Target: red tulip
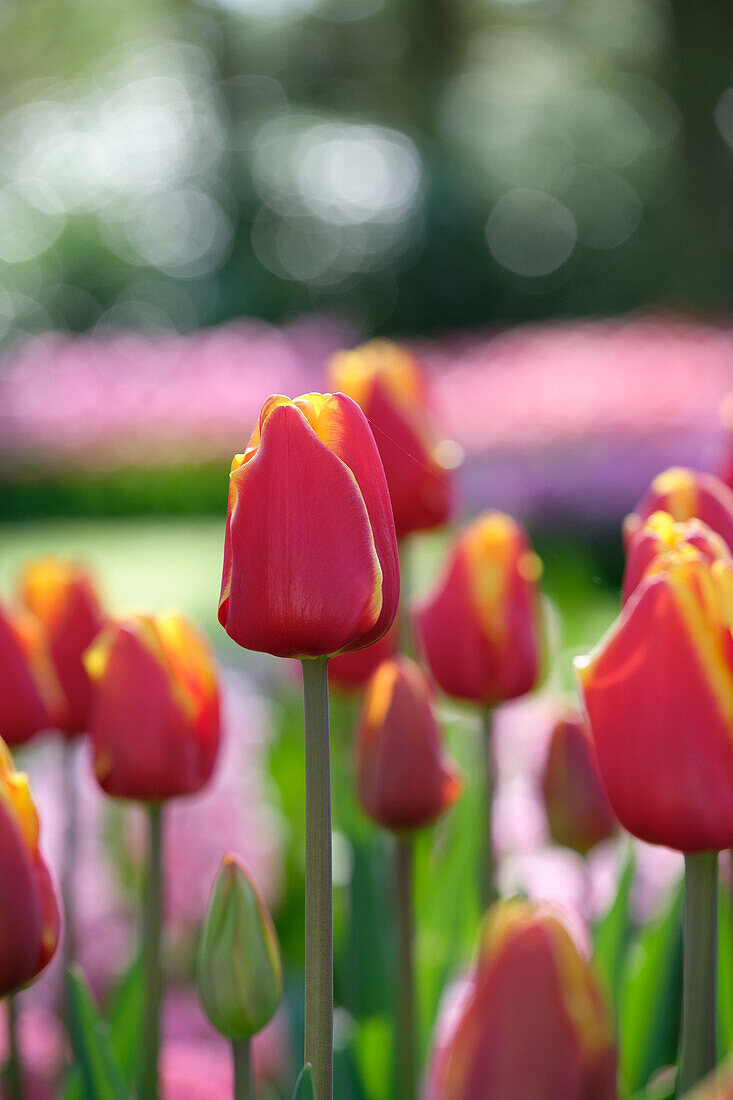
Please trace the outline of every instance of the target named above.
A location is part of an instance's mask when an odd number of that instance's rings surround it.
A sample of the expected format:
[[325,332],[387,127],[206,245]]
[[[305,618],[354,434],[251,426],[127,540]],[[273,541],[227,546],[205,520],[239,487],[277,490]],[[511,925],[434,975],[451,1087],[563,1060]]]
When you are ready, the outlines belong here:
[[627,545],[646,520],[655,512],[661,511],[670,514],[677,523],[696,518],[702,521],[724,540],[729,549],[733,552],[733,493],[725,484],[712,474],[700,473],[682,467],[668,469],[654,479],[647,494],[639,501],[632,514],[626,517],[624,524],[624,535]]
[[342,394],[311,394],[293,400],[278,395],[267,400],[245,453],[235,456],[232,466],[219,619],[229,635],[243,647],[289,657],[317,657],[360,649],[377,641],[390,628],[399,602],[399,573],[395,532],[383,468],[369,427],[358,405]]
[[328,668],[329,682],[331,686],[347,691],[357,690],[362,688],[382,662],[396,655],[398,644],[398,632],[396,622],[381,639],[368,648],[338,656],[330,660]]
[[409,350],[385,340],[374,340],[354,350],[341,352],[333,357],[330,364],[330,375],[334,388],[351,396],[362,408],[371,426],[384,466],[390,493],[398,537],[443,525],[448,519],[450,508],[450,465],[454,465],[455,445],[442,442],[433,424],[429,409],[426,378],[419,362]]
[[487,915],[476,968],[449,1014],[436,1045],[426,1100],[617,1100],[616,1052],[608,1013],[595,979],[560,919],[550,909],[517,900],[496,903]]
[[556,843],[573,849],[584,855],[594,846],[613,835],[617,825],[601,783],[592,742],[583,717],[570,711],[553,729],[542,778],[542,788],[551,836]]
[[437,683],[448,695],[492,706],[528,692],[537,684],[540,673],[542,638],[539,586],[541,562],[531,548],[523,528],[509,516],[492,511],[477,518],[459,537],[450,556],[446,573],[436,593],[416,614],[417,633],[429,667]]
[[651,562],[613,627],[589,656],[576,662],[603,783],[612,808],[623,825],[638,838],[689,852],[733,847],[733,562],[726,551],[710,562],[712,540],[702,549],[689,542],[679,542]]
[[677,549],[683,553],[698,552],[710,563],[718,557],[727,557],[728,550],[724,540],[699,519],[677,522],[667,512],[655,512],[630,538],[627,549],[627,557],[622,589],[624,603],[630,597],[649,568],[660,555]]
[[207,782],[213,770],[219,743],[219,699],[217,673],[210,647],[202,635],[179,614],[150,616],[138,614],[108,622],[85,657],[87,670],[95,683],[92,703],[90,728],[97,779],[106,794],[130,799],[156,801],[196,792]]
[[462,789],[462,783],[443,755],[440,733],[432,708],[432,694],[424,673],[414,661],[403,656],[382,663],[372,677],[365,692],[358,730],[356,747],[358,788],[362,806],[369,817],[383,827],[396,831],[414,830],[430,824],[454,803]]
[[15,771],[12,758],[5,744],[0,739],[0,877],[3,892],[0,907],[0,998],[12,993],[35,979],[51,959],[57,947],[60,931],[60,913],[50,875],[39,848],[39,821],[26,775]]
[[11,746],[21,745],[38,732],[56,725],[63,713],[63,699],[54,671],[42,625],[34,615],[23,607],[0,607],[0,678],[3,686],[0,695],[0,736]]
[[91,684],[82,660],[83,654],[103,625],[103,613],[91,578],[85,567],[79,563],[54,559],[45,559],[29,564],[20,577],[20,592],[22,601],[42,622],[47,636],[51,655],[66,704],[62,727],[67,734],[77,734],[87,731],[91,693]]

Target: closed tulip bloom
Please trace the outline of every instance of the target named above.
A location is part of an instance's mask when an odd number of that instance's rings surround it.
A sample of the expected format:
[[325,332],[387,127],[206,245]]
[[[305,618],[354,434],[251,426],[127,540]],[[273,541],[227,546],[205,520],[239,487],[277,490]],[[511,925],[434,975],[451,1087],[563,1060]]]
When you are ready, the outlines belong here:
[[677,522],[667,512],[654,512],[631,538],[628,544],[622,591],[624,603],[628,600],[649,568],[660,555],[687,544],[689,550],[696,550],[710,563],[719,557],[725,557],[728,551],[724,540],[699,519]]
[[426,1100],[616,1100],[616,1051],[609,1016],[597,983],[562,921],[549,908],[520,901],[497,902],[487,914],[476,967],[438,1037]]
[[733,562],[725,550],[711,561],[710,550],[683,541],[657,556],[647,569],[614,625],[588,657],[575,661],[605,790],[616,816],[629,831],[641,839],[689,852],[733,847]]
[[477,518],[459,537],[451,553],[445,574],[436,592],[415,616],[418,637],[430,671],[447,695],[492,706],[529,692],[538,682],[543,648],[539,582],[542,566],[520,524],[507,515],[491,511]]
[[343,654],[332,659],[328,664],[329,684],[344,691],[352,691],[362,689],[379,665],[396,654],[398,646],[398,641],[396,624],[393,624],[389,631],[373,645],[366,649]]
[[51,656],[66,702],[62,728],[69,735],[85,732],[88,727],[91,685],[82,657],[103,625],[103,612],[89,572],[78,562],[50,558],[28,564],[20,578],[21,600],[42,622],[47,635]]
[[269,914],[244,868],[234,856],[228,854],[223,861],[215,881],[201,939],[198,966],[198,980],[201,1002],[211,1023],[220,1033],[233,1040],[249,1040],[272,1019],[282,997],[283,987],[281,963],[277,937]]
[[571,848],[584,855],[597,844],[613,835],[617,825],[601,783],[592,742],[584,718],[579,714],[570,711],[553,727],[542,777],[542,789],[550,833],[555,843]]
[[455,465],[455,445],[442,441],[433,423],[428,401],[426,378],[417,358],[407,349],[385,340],[374,340],[353,350],[337,353],[330,362],[330,375],[334,388],[351,396],[363,410],[371,426],[384,466],[390,493],[398,537],[443,525],[449,517],[451,492],[451,466]]
[[218,750],[220,731],[218,677],[212,653],[205,638],[178,613],[154,615],[137,614],[107,623],[84,658],[87,669],[95,684],[91,712],[90,730],[97,780],[108,795],[154,802],[199,791],[211,775]]
[[631,538],[654,512],[662,511],[670,514],[677,523],[697,518],[702,521],[722,538],[733,553],[733,491],[713,474],[696,472],[687,468],[675,467],[663,472],[654,479],[648,491],[624,522],[624,535],[627,546]]
[[0,680],[3,686],[0,695],[0,736],[11,746],[20,745],[40,731],[57,725],[63,714],[63,698],[53,667],[44,630],[40,621],[24,607],[0,606]]
[[385,476],[374,439],[362,412],[350,398],[337,394],[311,394],[292,400],[277,395],[266,402],[245,453],[234,457],[231,474],[219,619],[229,635],[243,647],[286,657],[318,657],[361,649],[377,641],[390,628],[399,602],[399,574],[395,530]]
[[454,803],[462,789],[462,782],[443,754],[440,732],[432,708],[432,692],[424,674],[414,661],[400,656],[383,663],[372,676],[365,693],[357,735],[356,749],[358,789],[362,806],[369,817],[383,827],[399,832],[415,830],[431,823]]
[[5,744],[0,739],[0,880],[2,884],[2,903],[0,907],[0,998],[16,991],[36,978],[53,956],[59,939],[60,927],[59,909],[49,872],[39,848],[39,821],[26,775],[15,771],[12,758]]

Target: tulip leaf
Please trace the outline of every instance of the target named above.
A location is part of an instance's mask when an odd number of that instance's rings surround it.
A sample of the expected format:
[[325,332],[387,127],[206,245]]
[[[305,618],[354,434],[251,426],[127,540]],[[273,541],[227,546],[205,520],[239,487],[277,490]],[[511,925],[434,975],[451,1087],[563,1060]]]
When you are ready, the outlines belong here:
[[135,960],[116,986],[108,1000],[106,1015],[111,1028],[110,1041],[111,1049],[116,1063],[128,1084],[137,1080],[140,1042],[140,1020],[142,1019],[145,993],[143,961],[141,957]]
[[723,881],[719,890],[718,907],[718,980],[717,995],[718,999],[717,1012],[718,1054],[720,1059],[733,1052],[733,905],[731,899],[730,886]]
[[100,1016],[82,976],[73,968],[68,975],[68,1006],[70,1035],[75,1063],[80,1075],[85,1100],[129,1100],[129,1090],[126,1086],[111,1050],[108,1027]]
[[293,1095],[293,1100],[316,1100],[315,1090],[313,1080],[311,1064],[307,1063],[303,1068],[296,1083]]
[[675,891],[672,901],[663,912],[640,930],[627,953],[622,979],[619,1007],[620,1076],[628,1091],[633,1092],[644,1088],[654,1072],[676,1061],[681,1013],[682,973],[682,924],[683,888],[681,883]]
[[629,846],[619,881],[615,900],[603,918],[594,927],[594,952],[593,959],[596,972],[605,990],[609,1001],[618,1015],[618,1002],[625,958],[632,931],[629,912],[629,902],[635,867],[634,850]]

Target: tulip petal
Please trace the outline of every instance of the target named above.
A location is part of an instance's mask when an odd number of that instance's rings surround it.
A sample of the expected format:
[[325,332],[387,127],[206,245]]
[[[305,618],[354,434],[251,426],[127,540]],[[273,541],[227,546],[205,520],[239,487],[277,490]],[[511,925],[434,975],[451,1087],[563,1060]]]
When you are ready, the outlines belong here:
[[356,640],[376,632],[382,610],[382,574],[363,494],[352,470],[318,438],[301,411],[291,404],[275,407],[267,417],[257,453],[231,475],[236,491],[229,521],[231,531],[229,576],[218,615],[227,632],[242,646],[283,656],[315,656],[342,651]]

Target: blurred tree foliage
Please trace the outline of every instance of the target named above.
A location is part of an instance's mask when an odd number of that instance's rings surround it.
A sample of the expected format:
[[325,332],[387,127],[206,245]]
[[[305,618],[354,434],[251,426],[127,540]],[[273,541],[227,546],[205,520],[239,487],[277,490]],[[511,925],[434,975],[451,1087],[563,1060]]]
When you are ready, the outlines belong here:
[[348,312],[366,329],[413,332],[571,314],[614,313],[654,303],[721,311],[733,292],[731,175],[733,134],[733,7],[725,0],[333,0],[7,0],[0,8],[4,63],[0,72],[0,328],[7,338],[50,326],[85,329],[101,323],[169,325],[185,329],[248,313],[276,321],[309,308]]

